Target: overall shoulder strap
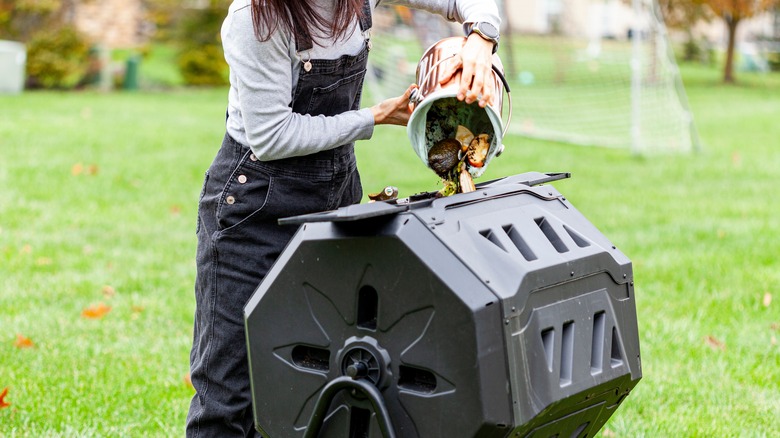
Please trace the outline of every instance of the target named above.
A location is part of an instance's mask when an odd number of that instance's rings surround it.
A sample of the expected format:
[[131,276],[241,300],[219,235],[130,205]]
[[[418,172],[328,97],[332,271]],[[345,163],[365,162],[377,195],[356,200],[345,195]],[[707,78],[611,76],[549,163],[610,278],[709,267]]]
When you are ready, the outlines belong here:
[[364,0],[363,9],[363,15],[360,21],[361,32],[365,32],[364,33],[372,28],[372,15],[371,0]]
[[[359,24],[362,32],[364,33],[371,29],[373,25],[372,16],[371,0],[364,0],[362,14]],[[302,35],[295,33],[296,52],[302,52],[313,48],[313,43],[311,37],[308,35]]]

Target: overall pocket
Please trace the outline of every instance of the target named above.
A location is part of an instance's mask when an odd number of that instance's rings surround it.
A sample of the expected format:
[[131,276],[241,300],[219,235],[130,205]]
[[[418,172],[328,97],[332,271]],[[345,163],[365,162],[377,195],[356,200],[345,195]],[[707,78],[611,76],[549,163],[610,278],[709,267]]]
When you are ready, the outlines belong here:
[[198,208],[196,222],[196,235],[199,232],[202,225],[201,214],[202,212],[200,207],[206,192],[206,188],[208,183],[209,177],[209,171],[207,170],[204,175],[204,178],[201,191],[198,198]]
[[261,219],[265,217],[264,211],[274,186],[274,178],[258,166],[251,165],[247,157],[251,154],[247,153],[230,175],[223,190],[216,210],[217,230],[223,233],[241,226],[251,220]]
[[356,100],[359,99],[365,74],[365,69],[343,78],[332,84],[325,87],[313,87],[312,93],[306,113],[313,115],[334,115],[349,109],[355,109]]

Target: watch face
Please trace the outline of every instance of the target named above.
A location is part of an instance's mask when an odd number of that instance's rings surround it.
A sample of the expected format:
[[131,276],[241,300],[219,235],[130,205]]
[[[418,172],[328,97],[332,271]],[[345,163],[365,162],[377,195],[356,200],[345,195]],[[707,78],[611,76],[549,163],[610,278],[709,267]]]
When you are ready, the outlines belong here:
[[499,37],[499,32],[497,28],[491,24],[486,22],[480,22],[478,25],[479,30],[487,37],[495,39]]

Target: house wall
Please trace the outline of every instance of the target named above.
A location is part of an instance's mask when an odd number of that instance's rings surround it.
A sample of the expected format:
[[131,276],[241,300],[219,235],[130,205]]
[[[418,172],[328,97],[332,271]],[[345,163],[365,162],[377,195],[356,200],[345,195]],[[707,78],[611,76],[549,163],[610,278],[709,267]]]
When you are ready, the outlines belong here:
[[[508,13],[507,20],[512,26],[513,31],[522,33],[541,34],[551,33],[552,29],[550,17],[555,15],[555,11],[560,11],[560,32],[565,35],[586,38],[612,37],[624,40],[635,19],[630,2],[619,0],[501,0],[506,2],[505,9]],[[773,14],[765,13],[759,16],[743,21],[738,28],[738,42],[746,43],[757,35],[773,35]],[[710,23],[701,23],[696,26],[695,34],[708,40],[719,47],[726,47],[727,32],[721,19],[717,19]],[[670,31],[673,37],[680,38],[680,32]]]
[[144,10],[140,0],[102,0],[98,1],[79,2],[75,11],[74,20],[75,26],[96,44],[100,44],[110,48],[122,48],[135,47],[143,43],[146,38],[143,31],[144,27]]
[[[740,22],[737,29],[737,42],[743,44],[755,39],[758,35],[772,36],[774,32],[773,25],[773,14],[767,13]],[[728,33],[725,23],[722,19],[716,17],[709,23],[699,23],[696,27],[694,33],[697,36],[704,37],[709,41],[719,46],[725,47],[727,43]],[[780,35],[775,36],[780,38]]]

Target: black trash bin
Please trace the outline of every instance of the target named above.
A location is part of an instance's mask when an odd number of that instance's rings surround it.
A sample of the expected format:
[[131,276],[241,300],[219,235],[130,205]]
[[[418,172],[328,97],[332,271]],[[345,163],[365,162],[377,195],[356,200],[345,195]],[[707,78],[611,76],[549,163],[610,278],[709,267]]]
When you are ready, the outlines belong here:
[[245,313],[255,419],[258,430],[269,437],[401,437],[406,438],[552,436],[581,437],[594,435],[642,377],[631,262],[548,183],[569,175],[531,172],[483,184],[475,192],[436,199],[429,193],[395,201],[370,203],[284,220],[302,226],[246,306]]

